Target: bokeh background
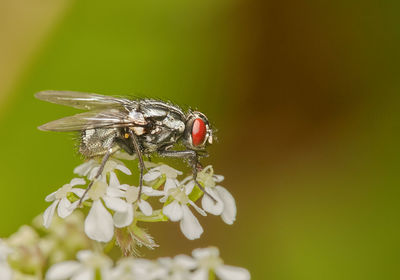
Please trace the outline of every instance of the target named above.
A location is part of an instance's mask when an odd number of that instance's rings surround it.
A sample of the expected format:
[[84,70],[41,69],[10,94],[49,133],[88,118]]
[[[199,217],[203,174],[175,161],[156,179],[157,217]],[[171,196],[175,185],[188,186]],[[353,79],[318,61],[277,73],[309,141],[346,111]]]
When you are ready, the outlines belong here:
[[128,94],[166,99],[196,108],[206,113],[218,129],[218,142],[210,148],[210,157],[204,161],[213,164],[216,172],[227,176],[224,184],[236,197],[238,209],[237,223],[228,227],[217,217],[199,218],[206,231],[199,241],[187,241],[179,231],[177,223],[153,225],[150,229],[161,247],[154,251],[143,251],[146,257],[165,256],[189,252],[195,247],[217,245],[227,263],[249,268],[254,279],[310,280],[333,279],[400,279],[400,178],[399,174],[400,106],[400,35],[399,4],[395,1],[271,1],[267,0],[135,1],[0,0],[0,186],[0,236],[7,236],[46,208],[45,196],[71,179],[73,168],[82,161],[73,151],[75,145],[70,135],[40,132],[35,127],[45,122],[77,112],[73,109],[34,100],[33,93],[46,89],[64,89],[120,95]]

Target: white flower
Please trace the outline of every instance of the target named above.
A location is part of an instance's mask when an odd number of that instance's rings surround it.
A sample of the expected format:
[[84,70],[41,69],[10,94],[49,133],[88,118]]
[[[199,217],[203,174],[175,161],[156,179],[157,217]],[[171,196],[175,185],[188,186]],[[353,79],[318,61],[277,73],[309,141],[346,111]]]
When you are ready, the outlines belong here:
[[83,199],[83,201],[89,200],[93,200],[91,208],[85,220],[84,226],[84,230],[88,237],[99,242],[107,242],[111,240],[114,234],[114,223],[112,215],[105,207],[117,212],[124,212],[128,211],[128,203],[124,200],[120,198],[120,195],[115,193],[115,189],[119,183],[116,177],[115,173],[110,175],[110,188],[103,179],[94,182],[91,188]]
[[[153,211],[152,207],[149,202],[148,202],[142,198],[138,201],[139,188],[134,186],[130,186],[125,184],[113,188],[115,189],[111,190],[117,194],[119,192],[124,194],[121,197],[125,198],[128,204],[128,208],[127,211],[121,212],[115,212],[114,217],[114,222],[115,226],[120,228],[125,227],[131,224],[133,220],[134,216],[134,212],[137,205],[141,211],[146,217],[152,215]],[[142,195],[153,196],[161,196],[165,193],[162,191],[155,190],[149,187],[143,186],[142,189]]]
[[[236,218],[236,214],[237,210],[235,201],[233,197],[224,187],[215,184],[224,180],[224,177],[221,175],[215,175],[213,169],[210,164],[197,174],[197,180],[202,183],[204,188],[217,202],[216,203],[207,195],[202,196],[202,207],[205,211],[214,215],[220,215],[223,221],[228,224],[233,224]],[[194,180],[190,180],[193,177],[188,177],[183,180],[182,183],[189,181],[186,186],[187,189],[192,190],[195,185]]]
[[167,279],[179,280],[183,280],[190,279],[191,274],[191,270],[195,269],[197,266],[197,262],[192,258],[188,256],[184,255],[178,255],[173,258],[169,258],[167,257],[163,258],[159,258],[158,261],[161,264],[169,271],[169,278]]
[[11,280],[13,276],[13,272],[7,261],[8,255],[12,253],[13,251],[4,241],[0,239],[0,275],[2,280]]
[[54,265],[50,267],[46,274],[46,280],[61,280],[65,279],[84,280],[94,280],[96,276],[96,271],[100,271],[101,279],[108,279],[112,264],[112,261],[107,257],[98,253],[94,253],[88,250],[84,250],[77,253],[77,257],[78,261],[65,261]]
[[199,249],[195,249],[192,253],[193,257],[197,260],[198,264],[198,269],[193,273],[192,280],[205,280],[209,279],[209,270],[213,271],[219,279],[224,280],[250,280],[250,275],[249,271],[243,268],[234,266],[224,265],[222,260],[219,256],[219,250],[213,246],[209,248]]
[[168,269],[167,269],[158,263],[154,261],[144,259],[130,258],[125,258],[118,262],[116,267],[112,271],[110,279],[115,280],[130,280],[134,279],[147,280],[157,280],[168,279]]
[[190,210],[187,204],[189,204],[193,206],[197,212],[206,217],[206,213],[193,202],[189,199],[187,190],[184,186],[167,188],[167,185],[164,190],[166,196],[159,201],[166,202],[169,197],[174,200],[168,204],[164,206],[162,211],[170,220],[175,222],[180,220],[180,227],[183,234],[190,240],[196,239],[200,237],[203,232],[203,229],[200,224],[197,218],[193,214]]
[[[93,180],[95,177],[98,171],[101,164],[100,162],[93,159],[90,160],[78,166],[74,169],[74,173],[83,176],[87,177],[89,180]],[[132,174],[130,170],[124,165],[124,163],[114,158],[110,158],[106,163],[103,170],[102,175],[104,175],[110,173],[114,173],[114,170],[119,170],[124,173],[128,175]]]
[[72,192],[73,193],[80,197],[82,196],[85,190],[80,188],[74,188],[74,186],[79,185],[85,185],[86,183],[84,179],[80,178],[73,178],[70,183],[65,185],[56,191],[48,195],[45,199],[48,202],[54,201],[45,211],[43,215],[43,224],[47,229],[50,225],[56,209],[57,207],[57,213],[59,217],[64,218],[70,215],[73,211],[79,205],[79,201],[71,203],[67,197],[68,193]]
[[144,181],[149,182],[153,181],[162,176],[163,175],[165,175],[166,179],[165,186],[167,188],[175,187],[178,183],[176,178],[180,175],[182,175],[182,172],[171,167],[165,164],[157,165],[147,162],[146,163],[147,166],[156,166],[152,168],[143,176]]

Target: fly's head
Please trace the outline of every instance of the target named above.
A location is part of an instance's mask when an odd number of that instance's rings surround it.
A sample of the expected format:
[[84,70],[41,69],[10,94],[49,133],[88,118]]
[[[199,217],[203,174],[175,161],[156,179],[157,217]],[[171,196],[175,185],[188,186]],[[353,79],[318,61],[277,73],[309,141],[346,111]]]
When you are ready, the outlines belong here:
[[186,121],[184,134],[183,141],[184,144],[188,149],[201,151],[205,149],[207,145],[212,144],[213,140],[213,133],[208,120],[206,116],[200,112],[194,111],[189,114]]

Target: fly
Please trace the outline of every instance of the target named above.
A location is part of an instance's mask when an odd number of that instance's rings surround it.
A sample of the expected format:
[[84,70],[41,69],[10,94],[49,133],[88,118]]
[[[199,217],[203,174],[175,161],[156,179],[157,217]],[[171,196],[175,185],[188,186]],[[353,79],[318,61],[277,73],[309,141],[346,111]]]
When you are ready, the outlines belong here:
[[[138,201],[140,199],[143,183],[143,176],[145,167],[143,157],[156,153],[161,156],[187,159],[191,166],[195,183],[202,191],[216,202],[214,198],[204,190],[197,180],[197,169],[200,164],[199,157],[206,155],[206,146],[213,143],[213,132],[206,116],[199,111],[191,111],[185,112],[176,105],[166,102],[150,99],[134,99],[127,97],[115,97],[96,94],[68,91],[42,91],[35,94],[35,97],[41,100],[57,104],[64,105],[88,111],[49,122],[39,127],[40,130],[47,131],[80,132],[79,152],[87,159],[94,158],[102,158],[100,167],[94,178],[89,184],[84,194],[81,198],[81,202],[95,181],[99,179],[108,160],[115,152],[122,150],[131,155],[138,155],[140,173]],[[185,150],[171,150],[179,142],[183,143]]]

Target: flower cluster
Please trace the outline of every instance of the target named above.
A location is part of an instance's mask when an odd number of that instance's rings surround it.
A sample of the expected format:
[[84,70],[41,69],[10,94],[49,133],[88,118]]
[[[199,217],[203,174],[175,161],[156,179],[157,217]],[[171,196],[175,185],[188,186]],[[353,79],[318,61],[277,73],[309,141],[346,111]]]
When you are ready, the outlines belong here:
[[0,239],[0,280],[38,280],[42,279],[53,280],[75,279],[88,280],[119,280],[130,279],[153,280],[204,280],[217,278],[223,280],[247,280],[251,278],[249,272],[243,268],[225,265],[219,254],[219,250],[214,247],[193,250],[192,256],[178,255],[173,258],[165,257],[154,260],[149,260],[141,258],[127,257],[114,261],[107,255],[99,243],[88,238],[83,229],[84,216],[80,211],[76,211],[67,218],[63,219],[56,217],[49,228],[44,228],[39,221],[41,216],[35,219],[32,226],[25,225],[7,239]]
[[[139,226],[140,223],[169,221],[178,222],[183,235],[191,240],[199,238],[204,231],[194,212],[206,217],[209,214],[220,216],[225,223],[232,224],[236,217],[236,205],[233,196],[223,187],[218,184],[225,178],[220,175],[215,175],[211,165],[198,172],[197,181],[191,176],[184,176],[182,172],[162,163],[145,162],[146,170],[143,178],[144,185],[139,199],[139,187],[120,183],[119,172],[131,176],[131,172],[120,159],[131,159],[118,155],[109,159],[105,165],[100,177],[96,179],[101,163],[93,159],[76,167],[74,171],[78,176],[45,198],[50,204],[43,214],[35,218],[32,226],[25,225],[7,239],[0,239],[0,279],[9,280],[37,280],[41,279],[56,280],[73,279],[78,280],[117,280],[132,279],[155,280],[205,280],[209,279],[234,280],[246,280],[251,278],[247,269],[225,265],[220,257],[218,248],[194,249],[192,256],[180,255],[173,258],[160,258],[156,260],[149,260],[138,258],[137,247],[144,246],[152,249],[158,246],[149,233]],[[118,258],[115,253],[110,254],[114,245],[118,245],[121,250]],[[90,189],[86,189],[90,182],[94,183]],[[206,196],[201,189],[207,191]]]
[[54,265],[46,272],[46,279],[51,280],[76,279],[94,280],[96,275],[100,275],[101,279],[110,280],[132,279],[155,280],[171,279],[194,280],[205,280],[209,279],[210,274],[217,277],[222,280],[246,280],[250,279],[250,275],[248,271],[243,268],[225,265],[219,255],[218,249],[214,247],[209,248],[195,249],[192,253],[192,257],[185,255],[179,255],[172,258],[167,257],[152,261],[152,260],[133,258],[125,258],[121,260],[114,266],[112,260],[103,254],[87,250],[77,252],[76,260],[61,262]]
[[[46,197],[46,201],[53,202],[43,214],[43,223],[45,227],[49,227],[55,212],[61,218],[67,217],[81,205],[89,209],[84,224],[84,230],[88,237],[98,242],[108,242],[112,240],[116,231],[117,242],[121,243],[119,238],[121,231],[126,230],[131,234],[140,230],[136,222],[147,222],[168,221],[179,222],[182,233],[190,240],[199,238],[204,231],[196,217],[192,212],[191,208],[201,215],[206,217],[207,213],[220,216],[226,224],[231,224],[235,221],[236,213],[236,207],[234,198],[224,187],[216,185],[223,180],[223,176],[214,174],[212,166],[208,166],[198,173],[197,180],[212,197],[205,195],[196,184],[192,176],[188,176],[182,180],[178,179],[184,173],[162,163],[157,164],[149,162],[145,163],[147,170],[143,177],[145,185],[143,186],[141,198],[139,199],[139,188],[133,185],[121,184],[117,176],[117,172],[121,172],[131,176],[131,172],[123,162],[116,158],[111,158],[106,164],[100,178],[94,182],[91,188],[85,196],[85,187],[79,187],[94,179],[101,163],[93,159],[77,167],[74,171],[81,178],[73,178],[70,182]],[[155,244],[150,235],[143,233],[146,237],[143,245],[152,248]],[[152,197],[159,197],[156,200],[152,199],[153,205],[147,200]],[[201,208],[196,203],[197,199],[201,198]],[[123,249],[130,251],[129,247]]]

